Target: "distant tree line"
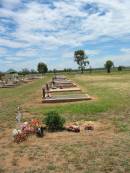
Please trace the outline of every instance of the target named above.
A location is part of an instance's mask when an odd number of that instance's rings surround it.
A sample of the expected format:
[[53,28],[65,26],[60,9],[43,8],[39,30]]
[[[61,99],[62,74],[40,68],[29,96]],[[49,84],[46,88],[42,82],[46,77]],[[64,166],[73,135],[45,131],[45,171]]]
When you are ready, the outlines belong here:
[[91,73],[94,71],[104,71],[106,69],[108,74],[109,73],[110,73],[112,69],[115,71],[130,70],[130,67],[126,67],[119,65],[121,66],[115,67],[113,62],[111,60],[107,60],[104,65],[104,68],[92,68],[90,65],[90,61],[89,63],[88,57],[85,52],[84,50],[76,50],[74,53],[74,60],[77,64],[78,65],[78,69],[66,68],[65,68],[61,70],[55,69],[55,68],[52,70],[48,70],[48,65],[43,62],[39,62],[37,66],[37,70],[33,69],[29,70],[28,68],[24,68],[20,71],[16,71],[15,69],[10,69],[6,72],[0,72],[0,81],[2,77],[5,73],[7,73],[11,74],[18,73],[19,75],[36,74],[41,74],[43,75],[47,73],[47,72],[49,73],[53,73],[55,74],[59,72],[68,72],[66,73],[74,72],[78,72],[80,69],[81,73],[84,73],[85,71]]
[[18,71],[14,69],[10,69],[5,72],[0,72],[0,79],[2,75],[3,76],[5,73],[9,74],[13,74],[18,73],[20,75],[37,74],[39,73],[43,75],[44,74],[48,72],[48,68],[46,64],[41,62],[39,64],[38,62],[37,69],[38,70],[33,69],[29,70],[28,68],[23,68],[22,70]]
[[38,72],[36,70],[32,69],[30,70],[26,68],[23,69],[17,73],[21,75],[33,74],[37,74]]

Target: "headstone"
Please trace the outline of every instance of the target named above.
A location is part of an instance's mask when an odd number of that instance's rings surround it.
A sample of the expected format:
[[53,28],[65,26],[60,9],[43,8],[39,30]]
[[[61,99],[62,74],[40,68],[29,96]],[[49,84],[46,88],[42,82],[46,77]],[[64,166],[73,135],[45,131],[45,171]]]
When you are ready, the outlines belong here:
[[17,110],[16,121],[17,123],[21,123],[22,115],[22,113],[20,107],[18,107]]

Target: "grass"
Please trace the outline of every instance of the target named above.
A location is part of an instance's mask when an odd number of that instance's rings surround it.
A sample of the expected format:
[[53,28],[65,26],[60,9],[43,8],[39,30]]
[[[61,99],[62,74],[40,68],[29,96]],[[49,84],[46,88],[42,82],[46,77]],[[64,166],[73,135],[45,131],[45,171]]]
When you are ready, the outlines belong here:
[[9,120],[9,121],[13,122],[16,115],[16,110],[17,106],[23,106],[24,102],[25,104],[29,101],[33,99],[35,99],[35,94],[36,96],[38,91],[39,97],[39,101],[41,101],[42,95],[42,91],[41,89],[44,84],[49,80],[49,76],[48,76],[43,79],[37,80],[36,80],[31,83],[22,85],[18,87],[14,88],[7,89],[5,88],[0,89],[0,109],[1,107],[0,116],[0,120],[6,122]]
[[[41,91],[42,85],[46,83],[51,77],[51,75],[45,76],[45,79],[36,80],[31,83],[22,85],[15,88],[7,89],[0,89],[0,144],[0,156],[1,154],[0,163],[0,172],[21,172],[25,173],[36,172],[48,173],[52,172],[59,173],[67,173],[71,172],[82,173],[125,173],[130,172],[130,134],[129,136],[130,128],[130,72],[114,72],[111,74],[107,74],[103,72],[88,74],[67,74],[68,78],[71,79],[81,87],[84,92],[94,97],[93,101],[86,101],[73,103],[47,104],[41,104]],[[11,138],[11,132],[12,128],[15,128],[15,123],[16,109],[19,104],[22,108],[24,113],[24,120],[28,120],[32,117],[43,118],[47,112],[53,110],[58,112],[64,116],[68,122],[79,121],[81,124],[87,121],[93,120],[95,124],[95,130],[91,134],[87,134],[82,130],[80,134],[76,134],[65,132],[49,133],[42,139],[37,138],[34,136],[30,137],[27,141],[19,145],[12,143]]]
[[27,111],[33,112],[37,114],[42,115],[50,110],[54,110],[66,115],[67,120],[74,119],[79,120],[81,116],[81,118],[90,119],[91,116],[91,120],[97,120],[101,118],[102,114],[98,115],[100,113],[113,111],[120,113],[120,111],[128,109],[128,105],[130,100],[129,97],[129,83],[130,85],[129,73],[123,74],[125,73],[120,74],[116,73],[111,75],[110,76],[105,74],[99,75],[92,74],[88,76],[86,74],[81,76],[82,75],[74,75],[68,76],[73,80],[77,83],[78,83],[85,93],[88,93],[96,98],[92,101],[88,102],[83,102],[64,104],[44,105],[37,105],[31,104],[34,106],[27,107]]

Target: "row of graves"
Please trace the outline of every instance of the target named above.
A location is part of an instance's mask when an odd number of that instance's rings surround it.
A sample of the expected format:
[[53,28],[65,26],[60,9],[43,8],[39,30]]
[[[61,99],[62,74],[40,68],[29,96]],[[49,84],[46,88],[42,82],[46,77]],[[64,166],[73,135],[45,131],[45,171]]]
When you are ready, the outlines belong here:
[[31,82],[35,79],[37,79],[41,78],[41,76],[33,74],[31,74],[24,76],[16,74],[5,74],[5,75],[1,77],[0,82],[0,88],[12,88],[18,86],[22,84]]
[[82,91],[73,81],[68,79],[64,76],[59,75],[61,76],[56,75],[58,76],[53,77],[51,81],[46,84],[42,89],[43,93],[42,102],[45,103],[55,103],[66,102],[70,102],[86,100],[91,100],[91,97],[87,94],[83,93]]

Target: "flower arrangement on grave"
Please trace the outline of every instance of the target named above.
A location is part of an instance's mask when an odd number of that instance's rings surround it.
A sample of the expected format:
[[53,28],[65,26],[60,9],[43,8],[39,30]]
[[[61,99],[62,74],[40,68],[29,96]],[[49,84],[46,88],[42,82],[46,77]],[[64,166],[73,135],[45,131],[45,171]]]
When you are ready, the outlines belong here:
[[19,143],[25,141],[27,138],[27,134],[23,132],[18,132],[17,135],[14,136],[14,142]]
[[42,125],[42,123],[37,119],[32,119],[31,122],[31,126],[35,128],[36,128]]
[[44,131],[46,127],[43,127],[42,122],[36,119],[32,119],[31,121],[31,125],[34,129],[37,137],[43,137],[44,135]]
[[24,141],[27,140],[27,137],[32,134],[36,134],[37,136],[40,135],[38,136],[43,137],[43,133],[44,127],[43,129],[42,124],[39,120],[35,119],[33,119],[29,122],[25,122],[21,124],[19,129],[14,129],[12,132],[13,137],[14,141],[14,142],[19,143]]
[[15,129],[14,129],[12,133],[13,137],[15,143],[19,143],[25,141],[27,138],[27,134],[23,132],[21,131],[23,130]]
[[90,131],[94,130],[94,125],[91,121],[89,122],[86,124],[85,123],[84,130],[86,131]]
[[31,124],[32,123],[24,122],[21,126],[22,133],[23,132],[27,134],[27,135],[35,133],[35,129],[34,128]]
[[75,123],[70,125],[69,125],[64,128],[68,131],[69,131],[77,133],[80,132],[80,128],[79,124]]

